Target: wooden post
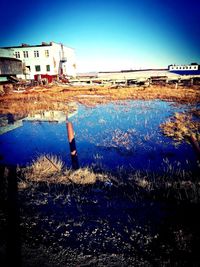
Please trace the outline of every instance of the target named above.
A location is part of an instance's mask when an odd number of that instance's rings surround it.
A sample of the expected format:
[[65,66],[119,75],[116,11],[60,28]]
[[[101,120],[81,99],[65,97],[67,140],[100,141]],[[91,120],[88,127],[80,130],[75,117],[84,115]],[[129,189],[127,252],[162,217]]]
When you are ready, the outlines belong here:
[[16,167],[9,167],[8,180],[8,190],[7,195],[8,193],[7,206],[7,262],[8,266],[13,266],[13,261],[15,266],[21,266],[21,246],[20,235],[19,218],[18,199],[17,184],[17,180]]
[[74,134],[73,126],[72,123],[67,120],[66,125],[68,134],[68,138],[70,149],[72,164],[72,169],[76,169],[75,170],[79,168],[78,158],[77,153],[75,141]]

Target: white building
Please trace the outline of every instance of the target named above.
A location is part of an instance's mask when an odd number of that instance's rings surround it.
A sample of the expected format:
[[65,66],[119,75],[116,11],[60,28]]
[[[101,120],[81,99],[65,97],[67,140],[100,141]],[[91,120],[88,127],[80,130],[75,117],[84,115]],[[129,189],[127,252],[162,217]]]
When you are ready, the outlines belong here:
[[46,75],[54,77],[58,75],[63,75],[75,77],[76,75],[76,66],[74,49],[67,47],[60,43],[51,42],[49,43],[42,42],[42,45],[31,45],[23,44],[20,46],[6,47],[7,49],[11,49],[14,54],[15,58],[19,59],[23,62],[24,66],[24,75],[18,75],[18,78],[27,79],[34,79],[35,75]]
[[198,70],[199,66],[197,63],[190,63],[192,64],[184,65],[174,65],[176,64],[169,65],[169,71],[181,70],[185,71],[186,70],[192,70],[190,71]]

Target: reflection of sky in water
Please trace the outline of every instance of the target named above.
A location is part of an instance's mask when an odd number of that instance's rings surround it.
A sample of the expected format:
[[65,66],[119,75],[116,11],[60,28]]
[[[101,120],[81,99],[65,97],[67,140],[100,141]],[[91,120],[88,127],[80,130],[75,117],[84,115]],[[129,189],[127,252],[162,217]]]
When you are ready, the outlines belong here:
[[[95,108],[87,108],[83,106],[79,106],[79,112],[69,120],[73,122],[76,135],[75,135],[80,165],[84,166],[93,164],[116,170],[119,166],[123,166],[128,169],[158,170],[163,162],[163,158],[168,158],[170,162],[180,161],[182,166],[192,168],[192,166],[186,166],[186,159],[195,165],[195,156],[191,147],[187,144],[183,144],[177,147],[174,146],[171,139],[163,136],[159,128],[159,124],[163,122],[177,111],[183,111],[184,107],[180,108],[163,101],[127,101],[114,104],[101,105]],[[12,164],[24,164],[31,161],[37,154],[45,153],[58,154],[70,167],[70,156],[65,123],[31,122],[23,122],[23,126],[0,136],[2,162]]]

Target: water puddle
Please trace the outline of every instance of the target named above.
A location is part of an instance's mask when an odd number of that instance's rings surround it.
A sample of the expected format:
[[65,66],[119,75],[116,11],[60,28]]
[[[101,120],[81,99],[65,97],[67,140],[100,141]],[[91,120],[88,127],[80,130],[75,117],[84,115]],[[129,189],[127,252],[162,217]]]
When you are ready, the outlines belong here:
[[[91,166],[115,171],[122,167],[126,170],[137,170],[160,171],[163,167],[163,160],[168,159],[169,163],[181,166],[186,169],[192,168],[196,163],[196,159],[193,151],[190,145],[184,143],[178,146],[174,146],[173,140],[163,135],[160,129],[159,125],[165,121],[176,112],[187,110],[187,106],[177,106],[172,103],[153,100],[155,101],[121,101],[113,103],[101,105],[93,108],[89,108],[82,105],[78,105],[78,110],[69,115],[69,119],[73,123],[79,160],[81,166]],[[8,124],[1,128],[3,133],[0,137],[2,163],[24,165],[31,161],[34,157],[45,153],[58,155],[69,167],[71,163],[70,158],[69,145],[67,139],[66,122],[66,114],[59,111],[46,111],[38,114],[30,115],[15,121],[11,114],[7,115]]]

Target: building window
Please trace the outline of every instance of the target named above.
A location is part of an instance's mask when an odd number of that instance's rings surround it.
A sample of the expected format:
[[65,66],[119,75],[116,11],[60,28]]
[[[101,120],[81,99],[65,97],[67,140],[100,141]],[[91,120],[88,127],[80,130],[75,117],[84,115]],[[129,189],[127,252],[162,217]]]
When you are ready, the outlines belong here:
[[39,57],[39,52],[40,51],[36,50],[34,52],[34,57]]
[[15,56],[16,58],[20,58],[20,52],[15,52]]
[[49,57],[49,50],[45,50],[45,57]]
[[40,65],[35,65],[35,71],[38,72],[41,70]]
[[49,72],[50,70],[50,65],[46,65],[46,71]]
[[23,51],[23,54],[24,58],[28,58],[28,51]]

